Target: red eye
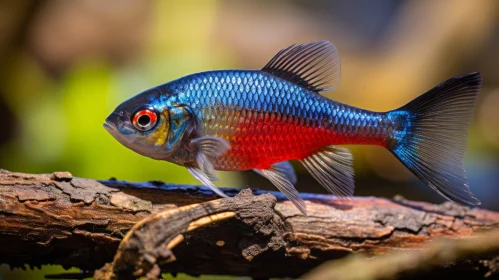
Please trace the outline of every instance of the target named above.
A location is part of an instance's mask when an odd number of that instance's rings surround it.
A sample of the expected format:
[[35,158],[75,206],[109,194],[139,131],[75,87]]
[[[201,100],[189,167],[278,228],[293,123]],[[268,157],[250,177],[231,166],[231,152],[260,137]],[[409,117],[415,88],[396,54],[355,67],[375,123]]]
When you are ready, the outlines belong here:
[[132,123],[135,128],[141,131],[146,131],[150,130],[154,127],[157,122],[157,115],[153,109],[142,109],[136,112],[134,116],[133,115]]

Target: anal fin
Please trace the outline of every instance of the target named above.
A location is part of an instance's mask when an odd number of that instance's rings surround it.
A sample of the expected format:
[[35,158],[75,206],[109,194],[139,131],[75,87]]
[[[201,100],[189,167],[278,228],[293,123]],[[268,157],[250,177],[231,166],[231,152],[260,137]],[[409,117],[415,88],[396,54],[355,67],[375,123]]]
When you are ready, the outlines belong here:
[[301,161],[304,166],[307,170],[323,187],[336,196],[345,197],[353,196],[354,190],[354,184],[353,157],[348,149],[335,146],[327,146],[316,151],[315,153]]

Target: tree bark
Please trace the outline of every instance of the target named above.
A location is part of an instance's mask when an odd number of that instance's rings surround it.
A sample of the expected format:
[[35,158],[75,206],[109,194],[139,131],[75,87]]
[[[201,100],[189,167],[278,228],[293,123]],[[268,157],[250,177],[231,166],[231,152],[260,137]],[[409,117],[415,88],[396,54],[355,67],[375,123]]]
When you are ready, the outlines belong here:
[[52,174],[32,174],[14,173],[2,170],[0,175],[0,262],[11,266],[53,264],[93,271],[110,262],[96,277],[110,279],[122,272],[157,276],[159,271],[172,273],[183,272],[191,274],[246,275],[256,277],[296,277],[302,275],[326,260],[336,259],[352,253],[379,255],[388,252],[425,248],[434,238],[469,239],[480,231],[499,227],[499,213],[476,208],[461,207],[449,202],[438,205],[401,199],[385,199],[369,197],[356,197],[346,202],[329,195],[302,194],[307,204],[308,216],[301,215],[297,209],[279,193],[245,190],[235,197],[241,189],[223,189],[231,198],[220,199],[204,187],[165,184],[161,182],[133,183],[115,180],[98,181],[73,177],[69,172],[56,172]]
[[[415,279],[476,279],[480,278],[497,279],[499,270],[499,229],[477,234],[473,238],[462,240],[450,240],[446,239],[438,240],[429,243],[424,250],[413,251],[408,254],[402,251],[395,252],[381,256],[370,258],[363,257],[358,254],[349,256],[340,260],[327,261],[303,276],[303,279],[310,280],[335,279],[349,280],[372,279],[399,279],[410,274]],[[463,274],[462,266],[470,268],[470,258],[483,259],[473,266],[474,274],[480,274],[484,277],[469,275],[470,270]],[[453,270],[449,271],[449,267],[456,267],[459,266],[461,271]],[[441,266],[448,266],[443,270]]]

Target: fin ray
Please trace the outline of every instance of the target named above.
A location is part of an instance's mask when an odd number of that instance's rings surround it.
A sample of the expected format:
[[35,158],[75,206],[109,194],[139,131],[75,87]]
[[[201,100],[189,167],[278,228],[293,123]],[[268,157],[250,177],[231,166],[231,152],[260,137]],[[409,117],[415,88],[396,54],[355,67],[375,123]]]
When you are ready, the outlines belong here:
[[218,178],[215,174],[214,168],[210,158],[217,158],[230,149],[230,145],[228,141],[222,138],[214,136],[204,136],[190,140],[191,144],[195,145],[198,149],[197,155],[196,159],[199,167],[204,174],[211,180],[218,180]]
[[354,189],[354,173],[352,165],[353,163],[353,157],[348,149],[335,146],[328,146],[318,150],[318,151],[301,161],[304,166],[311,175],[327,190],[335,195],[342,197],[348,197],[353,195]]
[[444,197],[459,204],[475,206],[480,204],[479,200],[471,193],[467,177],[462,163],[467,147],[468,129],[471,122],[476,101],[482,81],[479,73],[472,73],[464,75],[457,76],[444,81],[399,109],[387,113],[388,117],[404,124],[403,128],[396,132],[388,148],[410,170],[421,180]]
[[286,174],[278,171],[277,169],[261,169],[261,174],[266,178],[284,194],[297,208],[303,215],[307,215],[305,201],[300,197],[299,193],[294,186],[288,179]]
[[220,189],[213,184],[209,178],[210,177],[201,170],[201,169],[188,165],[186,165],[186,167],[192,176],[193,176],[205,186],[209,188],[218,195],[222,197],[228,197],[227,195],[223,193]]
[[222,138],[215,136],[203,136],[191,140],[191,143],[197,146],[199,150],[209,157],[217,158],[230,149],[230,145],[228,141]]
[[[282,161],[284,162],[279,162],[272,165],[271,168],[272,169],[278,172],[283,174],[292,184],[296,184],[297,182],[297,177],[293,167],[289,161]],[[258,169],[253,169],[255,172],[263,176],[262,172]]]
[[317,92],[331,91],[339,86],[341,78],[341,64],[338,52],[335,46],[328,41],[323,40],[318,42],[303,43],[299,45],[292,45],[278,52],[261,70],[293,83],[295,83],[309,90]]
[[198,152],[197,157],[196,159],[199,167],[208,177],[211,181],[215,181],[220,179],[215,175],[215,170],[212,163],[204,153],[200,152]]

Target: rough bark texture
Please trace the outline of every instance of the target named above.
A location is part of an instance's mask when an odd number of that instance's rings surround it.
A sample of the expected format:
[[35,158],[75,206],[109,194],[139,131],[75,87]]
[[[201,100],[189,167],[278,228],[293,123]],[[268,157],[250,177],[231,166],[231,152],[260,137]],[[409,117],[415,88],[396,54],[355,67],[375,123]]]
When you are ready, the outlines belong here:
[[[353,254],[340,260],[327,261],[301,278],[308,280],[337,279],[347,280],[374,279],[397,279],[401,278],[426,279],[476,279],[481,277],[469,275],[470,268],[474,269],[475,274],[481,273],[485,278],[498,279],[499,257],[491,257],[499,255],[499,229],[477,234],[472,239],[458,240],[441,239],[432,242],[423,250],[414,250],[409,253],[400,251],[385,255],[368,258],[359,254]],[[470,259],[478,260],[485,258],[489,260],[476,261],[474,266],[470,267]],[[452,270],[452,276],[449,272],[449,267],[459,267],[461,271]],[[468,268],[468,275],[463,273],[464,268]],[[447,269],[441,268],[447,265]]]
[[[219,199],[206,188],[164,184],[159,182],[133,183],[118,181],[100,181],[77,178],[66,172],[36,175],[0,171],[0,262],[16,266],[23,265],[59,264],[93,270],[111,262],[123,238],[136,222],[150,220],[153,214],[169,213],[168,219],[162,219],[162,228],[170,220],[172,229],[161,237],[141,236],[142,240],[149,240],[151,244],[170,244],[171,240],[183,232],[183,241],[176,246],[168,246],[164,258],[168,259],[171,248],[176,260],[158,263],[164,272],[183,272],[194,274],[248,275],[256,277],[300,276],[325,260],[339,258],[353,252],[378,255],[393,250],[397,251],[425,247],[427,243],[437,237],[447,237],[455,239],[469,238],[477,231],[499,227],[499,213],[478,209],[471,209],[448,203],[437,205],[400,199],[354,198],[346,204],[326,195],[303,195],[310,215],[304,217],[279,192],[272,195],[257,195],[263,192],[254,191],[255,197],[246,191],[236,198]],[[191,225],[201,217],[211,217],[215,213],[234,213],[223,220],[202,223],[203,227],[192,230]],[[172,209],[208,201],[194,210],[182,209],[183,215],[172,216]],[[240,189],[225,189],[228,196],[235,196]],[[163,253],[155,251],[158,257]],[[150,229],[142,232],[155,232]]]

